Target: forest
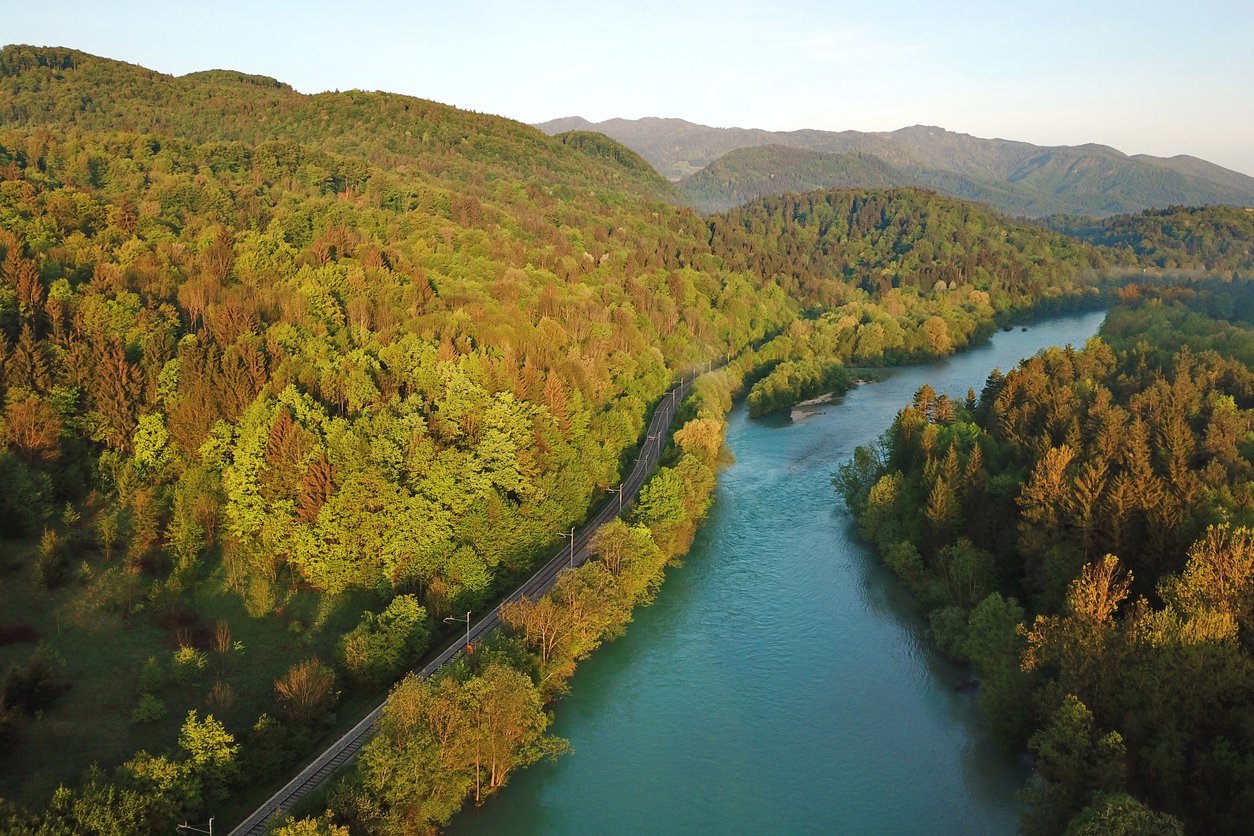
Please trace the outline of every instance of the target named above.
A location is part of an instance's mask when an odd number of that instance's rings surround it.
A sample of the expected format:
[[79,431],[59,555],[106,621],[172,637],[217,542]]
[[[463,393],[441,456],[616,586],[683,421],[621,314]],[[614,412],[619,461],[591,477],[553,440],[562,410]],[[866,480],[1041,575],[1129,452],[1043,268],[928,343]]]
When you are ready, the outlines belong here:
[[[327,798],[337,820],[373,833],[436,825],[502,786],[512,769],[563,749],[547,732],[548,712],[577,661],[620,630],[656,588],[666,563],[682,553],[709,499],[730,395],[755,381],[755,408],[764,412],[848,383],[847,364],[878,365],[951,353],[1019,314],[1098,304],[1143,255],[1071,239],[923,190],[840,190],[768,199],[707,219],[677,204],[674,189],[630,151],[597,134],[549,137],[518,123],[392,94],[351,92],[306,96],[275,80],[217,70],[177,78],[67,49],[7,47],[0,54],[0,785],[0,831],[7,833],[162,833],[182,819],[241,816],[324,738],[396,686],[381,732],[345,785]],[[654,404],[676,375],[729,353],[739,360],[701,381],[669,454],[625,521],[598,534],[598,559],[569,574],[549,596],[512,607],[502,634],[472,660],[429,683],[404,676],[444,634],[444,616],[490,607],[621,479]],[[401,763],[414,784],[393,781]]]
[[[370,703],[423,655],[446,614],[481,609],[550,549],[629,464],[648,410],[678,371],[764,337],[792,318],[795,306],[778,288],[726,270],[685,268],[675,254],[703,245],[703,223],[655,201],[595,145],[548,140],[529,128],[446,110],[434,123],[478,137],[498,133],[519,144],[508,179],[453,153],[451,174],[435,159],[371,162],[295,141],[195,142],[164,134],[46,129],[8,122],[1,127],[0,362],[3,372],[3,547],[4,794],[47,827],[130,833],[159,831],[210,806],[226,814],[250,800],[238,788],[264,786],[306,755],[327,730]],[[158,97],[175,80],[78,56],[101,97],[116,72],[134,78],[109,96]],[[69,69],[57,54],[5,76],[8,113],[27,88]],[[222,767],[211,780],[180,740],[210,722],[223,743]],[[213,77],[205,84],[256,87],[255,80]],[[104,110],[129,118],[143,110],[119,105]]]
[[1146,268],[1168,271],[1203,271],[1216,276],[1248,278],[1254,268],[1254,209],[1218,206],[1203,208],[1175,206],[1165,209],[1149,210],[1133,215],[1124,215],[1098,220],[1065,216],[1056,216],[1045,219],[1046,226],[1061,233],[1122,252],[1124,256],[1139,259]]
[[843,391],[852,382],[847,366],[874,367],[943,357],[989,336],[998,325],[1030,311],[1039,314],[1101,305],[1121,262],[1113,251],[1093,249],[1031,227],[1016,226],[980,207],[913,190],[833,190],[766,198],[709,218],[711,248],[728,266],[771,279],[801,304],[808,315],[795,320],[763,354],[765,375],[748,395],[751,414],[760,415],[824,393]]
[[861,448],[834,480],[865,535],[915,598],[939,647],[952,658],[971,663],[979,678],[979,702],[991,726],[1011,745],[1034,753],[1035,771],[1025,791],[1027,833],[1243,833],[1254,810],[1251,725],[1254,624],[1254,497],[1249,490],[1254,469],[1254,379],[1249,364],[1254,284],[1239,282],[1156,288],[1127,287],[1099,335],[1083,348],[1050,348],[957,402],[922,387],[876,448]]

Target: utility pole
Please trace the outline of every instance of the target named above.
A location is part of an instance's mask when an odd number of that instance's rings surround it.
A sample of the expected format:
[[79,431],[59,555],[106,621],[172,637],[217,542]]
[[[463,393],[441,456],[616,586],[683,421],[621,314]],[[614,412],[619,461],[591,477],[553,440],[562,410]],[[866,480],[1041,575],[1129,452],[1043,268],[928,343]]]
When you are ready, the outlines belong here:
[[563,532],[559,532],[559,536],[564,537],[569,537],[570,541],[570,557],[569,564],[570,568],[574,569],[575,545],[575,528],[572,526],[569,533]]
[[618,494],[618,510],[621,515],[623,504],[623,484],[622,483],[616,488],[607,488],[605,491]]
[[206,830],[195,827],[187,823],[176,825],[176,830],[181,833],[188,832],[205,833],[209,836],[212,836],[213,832],[213,825],[214,817],[210,817],[208,821],[208,829]]
[[468,611],[464,617],[446,617],[443,619],[446,623],[459,622],[465,622],[466,626],[466,632],[465,647],[467,652],[470,653],[472,648],[470,640],[471,611]]

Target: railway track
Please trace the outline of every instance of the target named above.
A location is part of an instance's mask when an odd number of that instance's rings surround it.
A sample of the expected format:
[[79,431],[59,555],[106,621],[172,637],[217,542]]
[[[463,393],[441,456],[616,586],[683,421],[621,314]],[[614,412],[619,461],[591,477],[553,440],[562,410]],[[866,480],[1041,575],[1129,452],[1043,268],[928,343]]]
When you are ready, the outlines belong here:
[[[635,463],[622,484],[622,495],[606,502],[573,537],[572,545],[565,545],[525,581],[481,618],[469,626],[468,633],[449,645],[417,672],[424,678],[428,678],[466,651],[466,643],[474,644],[498,626],[500,606],[524,596],[533,600],[551,589],[562,569],[580,565],[588,559],[587,545],[596,530],[619,515],[630,500],[635,498],[648,476],[659,463],[666,431],[673,423],[679,404],[689,395],[697,373],[683,376],[667,393],[654,411]],[[230,836],[261,836],[300,799],[320,786],[356,756],[372,734],[386,704],[386,698],[347,732],[327,747],[286,784],[230,832]],[[722,362],[709,368],[721,368]]]

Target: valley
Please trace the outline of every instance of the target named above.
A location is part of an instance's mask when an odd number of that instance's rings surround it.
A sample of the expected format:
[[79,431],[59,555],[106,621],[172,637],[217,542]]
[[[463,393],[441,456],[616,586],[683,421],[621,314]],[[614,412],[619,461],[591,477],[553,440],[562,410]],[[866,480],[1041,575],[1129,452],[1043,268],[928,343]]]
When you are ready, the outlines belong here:
[[[531,125],[410,96],[355,90],[305,94],[279,78],[225,69],[171,74],[69,48],[5,45],[0,59],[0,833],[156,834],[212,816],[233,827],[365,717],[352,749],[269,828],[283,836],[491,829],[519,815],[529,831],[589,829],[615,794],[622,823],[642,797],[655,797],[676,829],[786,822],[792,810],[834,828],[1015,827],[1015,789],[1028,781],[1026,826],[1050,833],[1123,814],[1196,832],[1233,832],[1248,805],[1223,776],[1243,774],[1247,601],[1244,590],[1215,598],[1197,553],[1206,524],[1240,529],[1249,519],[1249,280],[1254,269],[1253,179],[1193,158],[1131,157],[1101,145],[1049,148],[918,127],[889,133],[723,131],[672,119]],[[1100,541],[1146,578],[1093,624],[1093,643],[1064,641]],[[1084,509],[1068,487],[1084,476],[1068,457],[1097,432],[1089,411],[1126,417],[1127,452],[1103,447],[1108,471]],[[1142,710],[1126,680],[1092,673],[1108,649],[1163,689],[1162,717]],[[1174,663],[1207,684],[1208,728],[1168,674]],[[781,772],[752,804],[755,775],[795,754],[823,787]],[[1177,732],[1203,776],[1187,787],[1158,727]],[[1083,728],[1069,760],[1042,754],[1071,718]],[[942,655],[980,670],[981,688],[953,691],[964,675]],[[938,793],[899,801],[934,771]],[[1102,344],[1078,351],[1109,309]],[[991,533],[964,502],[999,513]],[[659,775],[666,788],[631,783],[628,773]],[[1041,757],[1030,779],[1016,756],[1025,750]],[[929,760],[909,761],[909,742],[925,742]],[[555,792],[572,806],[546,812]],[[733,729],[757,729],[743,748]]]

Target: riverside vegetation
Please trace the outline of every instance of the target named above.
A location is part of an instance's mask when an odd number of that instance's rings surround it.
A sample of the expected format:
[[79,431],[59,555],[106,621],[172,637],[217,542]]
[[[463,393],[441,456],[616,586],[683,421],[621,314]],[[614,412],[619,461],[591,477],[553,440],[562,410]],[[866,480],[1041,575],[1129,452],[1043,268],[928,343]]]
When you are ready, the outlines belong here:
[[[647,601],[665,563],[683,550],[708,498],[727,399],[737,380],[767,373],[753,396],[767,410],[839,380],[845,360],[869,364],[948,354],[1018,312],[1092,303],[1101,278],[1139,266],[1139,254],[1082,243],[923,191],[833,191],[768,200],[708,220],[673,204],[675,190],[629,151],[598,135],[547,137],[523,125],[402,96],[353,92],[305,96],[274,80],[218,70],[176,78],[70,50],[5,47],[0,53],[0,664],[5,669],[0,719],[0,829],[7,833],[153,833],[200,815],[239,816],[337,724],[380,695],[434,643],[444,615],[489,607],[618,481],[655,402],[675,374],[726,353],[743,355],[733,368],[705,378],[671,460],[644,491],[631,518],[598,536],[599,560],[567,576],[553,595],[509,609],[510,630],[437,682],[398,685],[381,734],[333,801],[338,815],[373,830],[441,822],[468,798],[483,799],[519,765],[562,749],[545,734],[548,707],[579,658],[623,627],[632,606]],[[392,792],[388,774],[402,762],[415,782]]]
[[1254,427],[1254,287],[1244,282],[1153,291],[1130,286],[1094,341],[1082,349],[1048,349],[957,404],[923,387],[876,448],[862,448],[835,480],[865,535],[915,596],[941,649],[973,665],[980,678],[979,701],[990,723],[1009,744],[1035,753],[1035,773],[1024,792],[1028,833],[1245,833],[1254,807],[1251,729],[1254,603],[1254,451],[1250,444]]

